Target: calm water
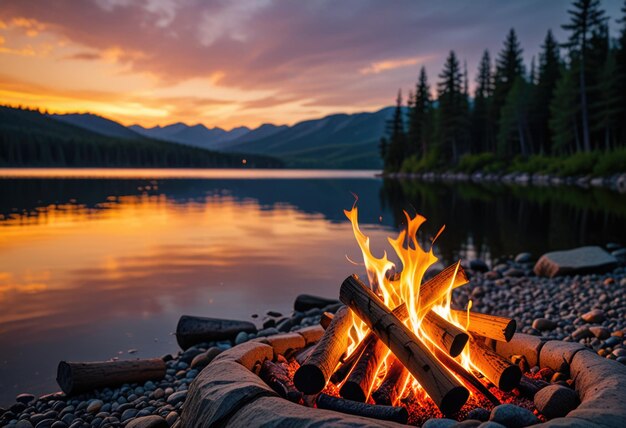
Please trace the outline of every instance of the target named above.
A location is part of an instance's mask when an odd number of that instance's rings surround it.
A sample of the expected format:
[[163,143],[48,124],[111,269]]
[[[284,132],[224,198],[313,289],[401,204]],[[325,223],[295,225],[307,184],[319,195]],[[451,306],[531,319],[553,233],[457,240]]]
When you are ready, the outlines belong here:
[[[342,278],[362,268],[347,261],[361,258],[343,211],[352,205],[355,193],[359,197],[360,219],[378,254],[382,253],[385,236],[395,233],[403,219],[402,210],[416,211],[429,218],[421,237],[428,240],[444,223],[447,229],[437,242],[436,253],[445,261],[477,256],[486,259],[527,250],[537,254],[549,250],[610,241],[626,242],[626,197],[609,191],[568,188],[548,189],[499,186],[450,185],[384,181],[371,172],[211,170],[204,172],[178,170],[72,171],[0,171],[0,267],[0,405],[8,404],[17,393],[27,391],[39,394],[58,390],[54,380],[58,360],[93,360],[157,356],[178,350],[172,333],[181,314],[251,319],[249,315],[270,310],[289,312],[295,295],[307,292],[336,298]],[[128,349],[139,350],[129,356]]]

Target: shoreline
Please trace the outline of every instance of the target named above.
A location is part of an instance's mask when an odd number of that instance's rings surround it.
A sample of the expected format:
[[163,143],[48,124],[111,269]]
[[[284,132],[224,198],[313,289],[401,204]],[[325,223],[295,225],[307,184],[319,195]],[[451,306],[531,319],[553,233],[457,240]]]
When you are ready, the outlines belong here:
[[514,184],[524,186],[540,186],[544,187],[571,186],[575,186],[586,189],[593,188],[607,188],[622,194],[626,194],[626,173],[615,174],[607,177],[577,176],[560,177],[555,175],[541,174],[517,173],[488,173],[480,172],[468,173],[447,171],[441,172],[432,172],[415,173],[399,172],[382,172],[379,177],[393,179],[400,179],[419,180],[427,182],[472,182],[478,184],[489,184],[493,183]]

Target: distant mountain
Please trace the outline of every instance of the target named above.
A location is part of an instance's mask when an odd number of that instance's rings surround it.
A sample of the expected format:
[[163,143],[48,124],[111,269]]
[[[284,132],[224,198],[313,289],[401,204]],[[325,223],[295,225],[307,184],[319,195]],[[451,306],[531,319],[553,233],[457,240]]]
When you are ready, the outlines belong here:
[[49,116],[55,119],[105,136],[132,139],[141,139],[142,136],[130,129],[112,120],[93,114],[87,113],[85,114],[53,114]]
[[[228,151],[230,146],[234,144],[238,145],[268,137],[288,128],[288,126],[284,125],[263,124],[257,128],[250,130],[247,132],[236,138],[223,141],[215,145],[214,149]],[[231,131],[231,136],[234,130],[240,128],[236,128]]]
[[158,126],[151,128],[145,128],[139,125],[133,125],[129,127],[130,130],[137,133],[148,137],[165,140],[208,149],[214,149],[227,142],[241,137],[251,131],[246,127],[240,127],[227,131],[219,127],[209,128],[201,124],[190,126],[183,123],[176,123],[165,126]]
[[379,140],[384,134],[387,121],[393,113],[393,107],[388,107],[372,113],[337,114],[314,120],[303,121],[289,127],[285,127],[269,135],[252,138],[251,133],[233,141],[219,149],[231,152],[241,152],[271,155],[281,158],[291,167],[332,168],[368,168],[377,169],[382,167],[379,151]]
[[201,168],[224,167],[243,167],[242,158],[246,159],[246,167],[281,167],[285,164],[279,160],[263,155],[234,154],[212,151],[167,141],[152,139],[135,134],[134,138],[116,136],[106,135],[102,132],[121,132],[104,118],[80,118],[82,124],[88,123],[100,130],[96,132],[43,114],[38,111],[0,106],[0,167],[190,167]]

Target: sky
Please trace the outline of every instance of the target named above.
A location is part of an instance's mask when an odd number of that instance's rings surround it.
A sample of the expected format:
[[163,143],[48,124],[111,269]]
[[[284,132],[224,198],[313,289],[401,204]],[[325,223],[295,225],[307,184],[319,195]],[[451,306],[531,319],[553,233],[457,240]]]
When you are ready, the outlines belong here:
[[[374,111],[393,103],[399,87],[405,92],[414,86],[420,66],[425,66],[433,89],[447,53],[453,48],[467,65],[471,81],[483,50],[489,49],[493,57],[500,50],[507,31],[513,26],[518,33],[527,62],[538,53],[548,28],[562,41],[566,36],[560,26],[568,20],[569,0],[377,0],[51,0],[1,0],[0,5],[0,104],[36,107],[57,113],[93,112],[126,124],[153,126],[179,122],[229,128],[240,126],[256,127],[263,123],[289,124],[340,112]],[[622,0],[602,0],[614,32]]]

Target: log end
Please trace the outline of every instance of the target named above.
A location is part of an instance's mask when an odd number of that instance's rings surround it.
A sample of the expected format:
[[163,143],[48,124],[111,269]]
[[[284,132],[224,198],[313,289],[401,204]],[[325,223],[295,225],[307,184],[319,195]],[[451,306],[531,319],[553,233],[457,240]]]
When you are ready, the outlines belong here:
[[469,390],[463,386],[458,386],[449,390],[447,394],[444,395],[439,406],[439,408],[444,415],[449,415],[458,412],[467,401],[469,397]]
[[58,365],[57,371],[57,375],[56,379],[58,384],[63,392],[67,395],[71,395],[73,389],[72,372],[71,366],[65,361],[60,361]]
[[520,367],[516,365],[510,365],[503,370],[498,381],[498,388],[505,392],[510,392],[514,388],[515,388],[519,385],[522,375]]
[[307,395],[316,394],[323,390],[326,384],[326,380],[322,371],[319,367],[311,364],[304,364],[296,371],[293,380],[297,389]]
[[514,335],[516,331],[516,321],[512,319],[507,325],[503,331],[503,334],[506,342],[510,342]]
[[355,382],[348,380],[343,385],[340,390],[340,394],[343,398],[354,401],[361,402],[365,402],[367,398],[364,392],[359,384]]
[[461,354],[461,353],[467,344],[469,340],[469,335],[466,333],[456,334],[450,346],[449,352],[450,356],[455,357]]

